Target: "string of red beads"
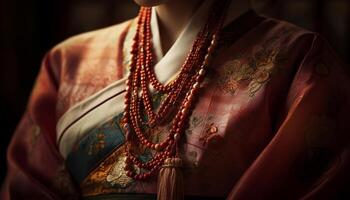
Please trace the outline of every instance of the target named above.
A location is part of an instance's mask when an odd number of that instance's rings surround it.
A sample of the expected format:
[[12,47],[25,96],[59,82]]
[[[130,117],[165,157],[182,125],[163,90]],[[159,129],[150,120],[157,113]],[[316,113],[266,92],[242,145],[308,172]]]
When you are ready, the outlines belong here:
[[[124,114],[122,121],[127,141],[126,156],[127,156],[125,169],[128,176],[136,180],[144,180],[152,176],[159,171],[159,169],[167,158],[177,156],[178,152],[177,147],[182,133],[184,132],[185,124],[189,117],[194,102],[194,98],[198,95],[200,85],[204,78],[206,68],[209,64],[214,50],[218,41],[218,36],[224,21],[226,10],[229,0],[221,1],[217,0],[205,25],[198,34],[190,52],[181,68],[180,72],[172,82],[164,85],[157,79],[153,70],[154,65],[154,61],[151,30],[150,26],[151,20],[151,8],[142,7],[139,12],[137,28],[131,52],[132,57],[130,67],[130,72],[126,84],[126,88]],[[148,139],[143,127],[145,125],[151,128],[158,125],[164,120],[169,120],[168,114],[173,111],[177,106],[178,110],[172,120],[172,125],[168,135],[164,140],[157,143],[154,143]],[[137,148],[142,146],[157,152],[152,159],[146,162],[142,162],[133,152],[133,148]],[[167,95],[160,105],[157,111],[154,111],[152,103],[151,93],[149,89],[150,84],[157,91]],[[136,174],[135,167],[145,170]],[[143,114],[147,114],[147,122],[142,118]]]

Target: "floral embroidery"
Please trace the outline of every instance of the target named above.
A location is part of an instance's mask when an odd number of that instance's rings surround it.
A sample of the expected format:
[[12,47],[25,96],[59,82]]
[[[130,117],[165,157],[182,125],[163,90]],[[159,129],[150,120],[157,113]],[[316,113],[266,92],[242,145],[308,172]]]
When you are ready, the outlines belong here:
[[199,142],[200,141],[202,142],[204,146],[208,144],[209,138],[218,132],[218,128],[214,123],[210,123],[212,124],[207,125],[205,129],[206,130],[204,135],[203,135],[199,138]]
[[103,132],[101,132],[96,135],[96,141],[93,141],[95,142],[91,144],[88,152],[88,155],[95,155],[105,147],[105,136]]
[[[235,59],[227,62],[223,65],[223,69],[219,73],[220,78],[218,78],[218,87],[227,94],[234,95],[238,89],[247,89],[249,96],[253,97],[262,87],[266,83],[270,80],[272,75],[278,72],[283,64],[287,59],[286,53],[281,42],[284,38],[299,30],[296,28],[293,27],[289,28],[281,29],[279,33],[268,39],[262,45],[254,47],[256,50],[251,54],[241,53],[236,55]],[[224,41],[220,44],[226,48],[230,46],[229,38]]]
[[199,141],[202,142],[203,146],[205,146],[211,149],[215,149],[219,148],[223,141],[223,137],[219,134],[218,135],[219,129],[215,123],[211,123],[206,125],[204,134],[199,138]]
[[[197,115],[198,114],[194,112],[190,117],[189,122],[189,127],[186,129],[185,133],[191,135],[193,130],[199,126],[201,126],[204,121],[205,123],[205,118],[203,116]],[[211,116],[208,117],[211,118]]]
[[248,91],[250,96],[254,96],[257,91],[267,82],[269,81],[271,74],[275,72],[277,60],[278,51],[272,50],[260,49],[253,57],[245,59],[238,59],[229,61],[224,64],[222,73],[220,71],[220,78],[218,82],[218,85],[220,89],[229,94],[234,95],[237,90],[242,86],[246,84],[248,85]]
[[133,179],[132,179],[126,175],[126,171],[124,170],[126,158],[126,156],[122,155],[121,155],[117,157],[115,162],[112,168],[110,169],[106,178],[106,181],[112,185],[113,187],[126,188],[132,181],[133,183]]
[[81,187],[83,196],[87,196],[96,195],[106,194],[114,192],[122,192],[126,188],[131,189],[130,187],[134,185],[135,181],[127,176],[124,169],[125,165],[125,157],[123,154],[124,150],[124,146],[119,148],[110,155],[103,161],[100,164],[96,169],[92,171],[86,179],[82,182]]

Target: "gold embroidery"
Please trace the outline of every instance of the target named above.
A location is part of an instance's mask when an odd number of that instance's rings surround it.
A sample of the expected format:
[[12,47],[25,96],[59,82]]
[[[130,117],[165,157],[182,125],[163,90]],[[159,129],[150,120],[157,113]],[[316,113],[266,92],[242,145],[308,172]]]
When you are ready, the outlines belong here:
[[251,58],[244,60],[243,58],[230,61],[223,65],[223,71],[220,73],[219,86],[224,92],[234,95],[237,90],[241,87],[244,87],[245,83],[248,82],[248,91],[250,96],[254,96],[257,91],[267,82],[270,80],[270,77],[276,67],[277,57],[277,51],[273,50],[267,50],[263,49],[258,52]]
[[89,196],[101,194],[106,194],[114,192],[120,192],[127,187],[134,183],[133,179],[126,176],[124,169],[125,166],[124,146],[120,147],[105,159],[96,169],[92,171],[86,179],[81,183],[81,187],[83,196]]
[[88,155],[95,155],[105,147],[105,137],[104,133],[99,133],[95,136],[97,137],[97,141],[90,145],[88,153]]
[[[190,117],[189,126],[186,130],[185,133],[190,135],[191,133],[192,135],[192,131],[199,126],[200,126],[205,122],[205,118],[202,116],[196,115],[198,114],[194,112]],[[211,118],[211,116],[208,117]]]
[[124,188],[128,186],[133,180],[129,177],[126,175],[126,171],[124,170],[126,158],[126,156],[122,155],[118,157],[115,163],[109,172],[106,178],[107,182],[111,183],[112,186],[118,186],[122,188]]
[[223,141],[223,137],[219,134],[218,135],[219,129],[215,123],[210,123],[210,124],[206,126],[204,135],[199,138],[199,141],[201,141],[204,147],[205,146],[206,146],[211,149],[216,149],[220,147]]
[[203,135],[199,138],[199,142],[200,141],[204,144],[202,145],[207,145],[208,142],[210,137],[218,132],[218,127],[214,125],[216,124],[212,123],[208,125],[207,125],[205,129],[206,130],[204,135]]

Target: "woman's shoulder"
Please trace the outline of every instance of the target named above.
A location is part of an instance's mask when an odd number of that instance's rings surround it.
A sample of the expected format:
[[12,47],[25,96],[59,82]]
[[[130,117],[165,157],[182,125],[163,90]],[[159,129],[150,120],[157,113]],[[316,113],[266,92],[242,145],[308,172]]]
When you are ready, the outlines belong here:
[[259,24],[252,28],[246,35],[242,41],[243,44],[246,44],[247,49],[259,50],[275,52],[279,54],[285,54],[289,57],[293,57],[293,54],[295,59],[302,59],[311,51],[321,53],[325,49],[331,49],[327,41],[321,34],[300,26],[287,21],[266,16],[260,14],[256,14],[260,20]]
[[123,76],[123,45],[130,26],[134,24],[132,19],[128,21],[108,27],[80,34],[69,38],[58,44],[47,53],[43,61],[44,66],[49,69],[53,77],[58,84],[59,90],[59,101],[60,105],[59,112],[62,113],[71,106],[93,94],[119,79]]
[[131,19],[124,22],[118,24],[103,28],[98,29],[72,36],[66,39],[53,47],[50,51],[52,53],[59,53],[62,57],[62,55],[67,56],[78,56],[81,54],[85,54],[90,52],[97,52],[100,50],[111,48],[115,48],[121,37],[127,32],[128,28],[134,19]]
[[232,23],[233,26],[226,28],[222,40],[223,46],[242,49],[246,49],[248,51],[256,49],[261,49],[275,51],[297,51],[301,54],[306,52],[299,50],[304,49],[310,49],[312,45],[316,40],[326,42],[326,40],[319,34],[315,32],[281,19],[277,19],[260,14],[252,10],[235,23]]
[[281,43],[281,45],[292,46],[302,43],[311,43],[315,40],[325,40],[320,34],[316,32],[290,22],[280,19],[278,19],[261,15],[265,19],[261,25],[261,34],[264,35],[267,40],[271,40],[278,39]]
[[269,17],[265,17],[265,24],[261,27],[266,31],[261,31],[262,34],[265,35],[264,39],[266,46],[271,46],[275,45],[281,47],[278,49],[283,49],[292,53],[298,52],[303,56],[314,54],[319,54],[319,57],[324,55],[330,56],[331,54],[335,56],[333,49],[326,38],[321,34],[317,32],[308,29],[292,23],[287,21],[282,20]]
[[103,28],[79,34],[71,37],[61,42],[48,51],[43,61],[54,71],[57,77],[65,77],[67,76],[76,78],[80,75],[82,71],[95,71],[102,68],[107,68],[106,66],[116,65],[116,61],[122,50],[123,42],[131,25],[134,24],[135,19],[132,19],[118,24]]

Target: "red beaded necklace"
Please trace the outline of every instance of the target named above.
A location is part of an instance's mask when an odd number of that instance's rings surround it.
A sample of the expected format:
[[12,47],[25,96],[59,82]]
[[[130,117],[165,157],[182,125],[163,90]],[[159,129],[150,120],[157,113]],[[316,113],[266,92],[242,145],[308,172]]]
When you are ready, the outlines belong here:
[[[209,64],[214,50],[218,41],[218,36],[224,21],[226,10],[229,0],[217,0],[205,25],[198,34],[190,52],[181,68],[180,72],[174,80],[168,84],[164,85],[158,81],[153,70],[154,65],[153,54],[152,37],[150,24],[151,20],[151,8],[146,7],[142,7],[139,12],[137,28],[131,53],[132,57],[130,67],[130,73],[126,85],[126,89],[124,113],[122,121],[123,126],[126,136],[126,156],[127,156],[125,169],[128,176],[136,180],[144,180],[156,174],[161,167],[178,167],[181,163],[178,153],[178,144],[193,107],[195,97],[198,93],[200,85],[204,78],[206,68]],[[165,140],[158,143],[154,143],[148,139],[143,127],[145,125],[149,128],[154,128],[165,120],[172,121],[171,128]],[[133,148],[141,146],[156,151],[156,153],[152,159],[146,162],[142,162],[133,152]],[[152,104],[151,95],[149,88],[150,84],[157,91],[166,94],[165,99],[161,101],[159,108],[155,111]],[[143,170],[136,174],[135,166]],[[169,115],[175,111],[177,113],[173,116]],[[147,115],[147,120],[144,119],[143,114]]]

